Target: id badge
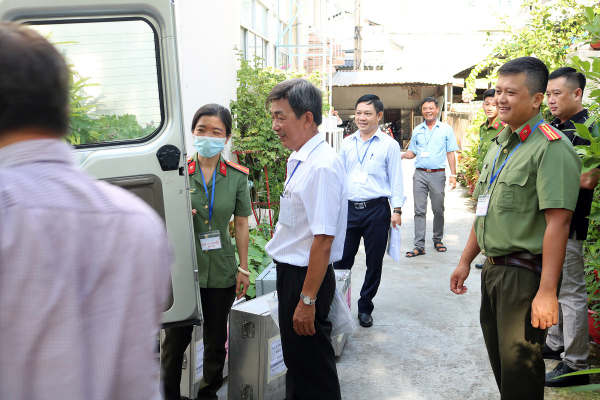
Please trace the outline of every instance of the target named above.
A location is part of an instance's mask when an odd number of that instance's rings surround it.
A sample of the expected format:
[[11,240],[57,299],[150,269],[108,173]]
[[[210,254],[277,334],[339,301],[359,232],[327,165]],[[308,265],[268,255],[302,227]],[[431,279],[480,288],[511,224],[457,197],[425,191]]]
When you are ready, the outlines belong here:
[[360,171],[354,175],[353,182],[358,183],[362,183],[360,184],[366,183],[368,173],[363,171]]
[[430,153],[428,152],[421,152],[420,156],[423,158],[429,158]]
[[490,199],[490,195],[479,195],[476,210],[476,216],[486,216],[489,204]]
[[207,251],[212,250],[221,249],[221,245],[220,234],[218,230],[208,232],[199,234],[198,234],[201,246],[202,251]]
[[284,225],[289,226],[293,226],[292,207],[292,198],[287,195],[282,195],[280,198],[280,205],[279,222]]

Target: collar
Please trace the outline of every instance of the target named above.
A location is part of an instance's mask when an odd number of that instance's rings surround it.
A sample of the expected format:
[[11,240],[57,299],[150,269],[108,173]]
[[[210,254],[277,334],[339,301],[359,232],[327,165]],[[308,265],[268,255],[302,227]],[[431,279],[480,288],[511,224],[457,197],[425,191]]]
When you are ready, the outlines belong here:
[[[383,135],[383,133],[379,127],[378,128],[372,137],[377,137],[380,139],[381,139],[381,135]],[[352,136],[357,140],[360,138],[360,132],[358,129]]]
[[[188,159],[188,174],[193,175],[197,170],[200,166],[198,159],[198,154],[199,153],[195,152],[192,157]],[[227,176],[227,165],[225,159],[221,153],[217,167],[218,167],[218,173],[223,176]]]
[[513,132],[510,126],[506,125],[504,129],[496,136],[497,143],[502,143],[509,139],[512,134],[516,134],[517,137],[520,142],[524,142],[529,136],[532,133],[531,130],[537,123],[543,119],[541,113],[538,113],[524,124],[519,127],[518,129]]
[[584,123],[588,118],[588,109],[584,109],[577,113],[570,118],[569,118],[563,123],[561,123],[560,119],[556,118],[552,121],[551,125],[562,131],[563,130],[575,130],[574,123]]
[[75,165],[71,147],[59,139],[33,139],[19,142],[0,148],[0,168],[9,168],[27,164],[44,162],[59,163]]
[[289,157],[288,161],[293,160],[298,160],[302,162],[306,161],[308,157],[311,153],[321,142],[325,141],[325,133],[319,132],[303,145],[299,151],[294,151]]
[[426,129],[428,130],[426,131],[433,131],[433,128],[439,127],[441,122],[440,120],[436,118],[436,121],[434,126],[431,130],[427,124],[427,121],[424,121],[422,124],[423,128]]
[[498,129],[507,125],[504,122],[500,121],[499,117],[496,117],[491,125],[490,123],[489,125],[489,120],[486,120],[481,126],[488,130],[491,129]]

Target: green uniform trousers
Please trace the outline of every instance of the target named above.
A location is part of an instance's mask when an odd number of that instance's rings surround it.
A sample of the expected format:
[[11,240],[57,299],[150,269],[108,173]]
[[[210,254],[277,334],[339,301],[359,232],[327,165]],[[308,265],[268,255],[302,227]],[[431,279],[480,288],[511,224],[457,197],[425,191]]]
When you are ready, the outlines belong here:
[[545,366],[541,353],[547,330],[533,328],[531,324],[531,305],[539,287],[540,275],[523,267],[492,264],[487,259],[482,270],[481,283],[482,299],[480,313],[480,321],[491,365],[503,400],[541,400],[544,396]]
[[[235,286],[227,288],[200,288],[204,322],[203,327],[204,354],[203,367],[203,375],[198,394],[198,399],[217,400],[217,391],[221,388],[223,381],[223,370],[226,356],[227,328],[228,315],[235,298]],[[191,341],[193,326],[185,326],[165,329],[165,337],[162,344],[161,363],[163,370],[163,378],[166,400],[180,400],[180,383],[182,371],[183,356],[187,347]]]

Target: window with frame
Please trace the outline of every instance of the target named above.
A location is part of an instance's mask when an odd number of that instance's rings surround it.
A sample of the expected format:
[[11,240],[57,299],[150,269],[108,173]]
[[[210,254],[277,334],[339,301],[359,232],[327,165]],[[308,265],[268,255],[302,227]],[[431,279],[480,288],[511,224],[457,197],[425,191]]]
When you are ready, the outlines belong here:
[[267,61],[268,39],[268,15],[267,8],[256,0],[242,0],[242,12],[240,46],[243,52],[245,60],[254,60],[255,55]]
[[120,143],[128,141],[147,140],[161,128],[164,115],[160,88],[158,50],[158,36],[149,22],[141,18],[122,18],[124,19],[78,20],[63,22],[30,22],[28,25],[49,39],[64,56],[70,69],[71,88],[70,93],[71,132],[67,136],[67,141],[74,146],[97,144]]

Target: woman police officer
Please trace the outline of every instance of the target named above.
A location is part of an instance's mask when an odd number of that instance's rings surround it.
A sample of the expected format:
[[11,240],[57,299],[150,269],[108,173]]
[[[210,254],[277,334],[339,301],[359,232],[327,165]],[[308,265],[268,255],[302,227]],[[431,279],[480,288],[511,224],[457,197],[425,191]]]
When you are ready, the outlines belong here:
[[[248,169],[223,159],[220,153],[231,136],[232,120],[230,112],[223,106],[216,104],[207,104],[198,109],[193,119],[192,128],[196,153],[188,159],[188,167],[199,281],[204,322],[203,329],[204,355],[203,376],[198,394],[199,399],[217,399],[216,393],[222,385],[224,364],[226,356],[227,318],[235,297],[239,299],[246,294],[249,283],[248,265],[247,261],[249,237],[248,216],[252,213],[247,179]],[[180,381],[184,351],[191,341],[192,325],[165,329],[165,336],[162,346],[161,362],[164,372],[165,400],[180,399]],[[234,246],[231,242],[228,226],[233,214],[240,268],[236,262]]]

